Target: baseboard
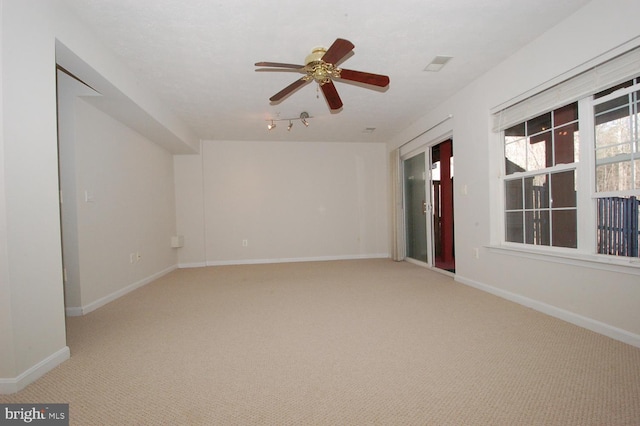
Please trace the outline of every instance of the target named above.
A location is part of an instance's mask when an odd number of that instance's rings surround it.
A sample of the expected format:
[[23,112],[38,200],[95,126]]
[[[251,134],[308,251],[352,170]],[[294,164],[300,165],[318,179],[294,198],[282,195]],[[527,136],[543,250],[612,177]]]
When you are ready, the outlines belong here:
[[204,262],[195,262],[193,263],[182,263],[178,264],[178,268],[191,268],[206,267],[208,263]]
[[63,362],[70,358],[70,349],[66,346],[30,368],[15,378],[0,378],[0,394],[9,394],[18,392],[44,375]]
[[539,301],[466,278],[456,275],[455,280],[461,283],[478,289],[519,304],[570,323],[595,332],[636,347],[640,348],[640,335],[635,334],[630,332],[610,325]]
[[67,307],[65,310],[67,316],[81,316],[93,311],[105,305],[110,302],[119,298],[145,285],[150,283],[159,278],[171,272],[177,268],[177,264],[172,266],[134,283],[127,286],[108,295],[81,307]]
[[207,261],[205,266],[216,266],[239,265],[264,264],[283,263],[308,262],[330,261],[349,260],[375,259],[382,258],[390,258],[389,254],[367,254],[363,255],[328,256],[313,257],[295,258],[256,259],[237,260],[217,261]]
[[65,307],[65,310],[66,316],[82,316],[82,307]]

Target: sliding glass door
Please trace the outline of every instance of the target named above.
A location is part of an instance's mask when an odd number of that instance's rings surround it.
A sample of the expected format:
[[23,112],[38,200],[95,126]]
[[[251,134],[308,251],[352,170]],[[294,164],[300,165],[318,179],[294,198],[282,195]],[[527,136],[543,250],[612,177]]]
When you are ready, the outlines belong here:
[[404,181],[404,200],[406,243],[406,255],[409,259],[455,273],[454,223],[453,200],[453,148],[452,139],[430,147],[425,147],[423,151],[410,157],[405,158],[403,162]]

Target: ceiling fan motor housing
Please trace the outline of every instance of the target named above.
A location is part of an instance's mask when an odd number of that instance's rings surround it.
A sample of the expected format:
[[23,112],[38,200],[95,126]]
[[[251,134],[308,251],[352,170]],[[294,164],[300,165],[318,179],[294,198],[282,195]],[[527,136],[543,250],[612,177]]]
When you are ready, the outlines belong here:
[[322,58],[326,53],[327,49],[323,47],[317,47],[312,50],[312,53],[305,58],[305,70],[307,74],[306,79],[307,81],[313,79],[321,85],[325,84],[330,82],[332,78],[340,78],[340,68],[336,67],[332,64],[323,61]]

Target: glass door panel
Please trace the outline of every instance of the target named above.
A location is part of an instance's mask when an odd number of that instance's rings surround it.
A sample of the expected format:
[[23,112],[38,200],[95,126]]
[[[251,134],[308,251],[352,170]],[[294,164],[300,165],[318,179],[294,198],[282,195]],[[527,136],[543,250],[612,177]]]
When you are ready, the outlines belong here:
[[406,246],[406,253],[407,257],[423,262],[428,263],[427,224],[427,199],[426,195],[427,183],[427,179],[425,153],[423,152],[404,161],[404,176],[405,210]]

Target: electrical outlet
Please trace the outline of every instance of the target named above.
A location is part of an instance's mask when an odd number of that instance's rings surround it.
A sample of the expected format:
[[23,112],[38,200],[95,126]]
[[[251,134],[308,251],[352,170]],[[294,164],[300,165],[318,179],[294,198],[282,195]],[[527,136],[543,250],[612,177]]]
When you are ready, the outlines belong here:
[[248,247],[248,241],[247,239],[243,239],[242,242],[242,246],[244,247]]

